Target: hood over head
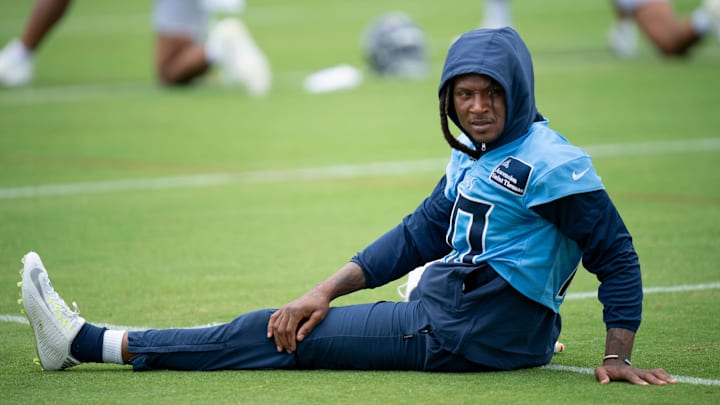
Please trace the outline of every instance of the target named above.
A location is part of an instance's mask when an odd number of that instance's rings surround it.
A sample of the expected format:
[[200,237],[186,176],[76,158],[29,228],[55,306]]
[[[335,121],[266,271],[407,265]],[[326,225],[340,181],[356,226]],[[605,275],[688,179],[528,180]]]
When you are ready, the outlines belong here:
[[[445,62],[438,91],[442,101],[442,95],[448,91],[448,86],[453,86],[453,79],[458,76],[471,73],[487,75],[499,83],[504,88],[507,106],[505,129],[497,140],[487,145],[491,149],[518,138],[528,131],[533,122],[545,120],[537,110],[535,105],[533,64],[529,50],[517,32],[510,27],[497,29],[477,29],[464,34],[450,47]],[[446,105],[447,115],[458,127],[462,129],[453,105],[451,93]]]

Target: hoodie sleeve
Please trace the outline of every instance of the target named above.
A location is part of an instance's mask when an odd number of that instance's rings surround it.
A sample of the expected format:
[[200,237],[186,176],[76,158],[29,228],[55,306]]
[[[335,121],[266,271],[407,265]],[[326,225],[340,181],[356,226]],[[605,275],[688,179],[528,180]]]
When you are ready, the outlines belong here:
[[447,177],[443,176],[429,197],[424,200],[413,213],[405,217],[402,222],[373,242],[350,260],[361,266],[365,275],[367,288],[374,288],[385,284],[401,277],[417,267],[446,255],[451,249],[445,240],[453,202],[447,199],[444,194]]
[[598,297],[604,307],[603,318],[607,328],[617,327],[636,331],[639,327],[641,320],[643,294],[639,260],[633,245],[631,236],[605,189],[591,192],[570,195],[532,208],[535,212],[558,227],[562,233],[576,242],[583,252],[582,265],[597,277],[601,283],[598,290]]

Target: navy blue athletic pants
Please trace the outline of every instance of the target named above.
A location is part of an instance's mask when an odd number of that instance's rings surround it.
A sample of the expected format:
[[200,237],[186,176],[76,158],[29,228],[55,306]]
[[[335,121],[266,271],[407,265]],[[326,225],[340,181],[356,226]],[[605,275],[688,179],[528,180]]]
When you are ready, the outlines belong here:
[[274,340],[266,337],[267,321],[274,310],[268,309],[247,313],[226,324],[204,328],[152,330],[128,333],[128,352],[138,354],[132,361],[133,369],[137,371],[160,369],[186,370],[273,369],[339,369],[479,371],[488,369],[440,349],[428,328],[429,322],[419,301],[405,302],[382,302],[331,308],[326,318],[298,345],[295,354],[277,353]]
[[[298,346],[294,354],[278,353],[274,340],[266,337],[268,320],[274,310],[268,309],[247,313],[226,324],[206,328],[153,330],[128,333],[128,351],[136,355],[131,362],[135,371],[159,369],[186,370],[275,369],[418,370],[435,371],[481,371],[493,368],[473,362],[442,348],[435,336],[448,331],[433,331],[430,318],[422,299],[413,294],[410,302],[381,302],[331,308],[326,317]],[[549,309],[524,297],[494,273],[483,273],[479,283],[466,279],[464,293],[477,302],[470,317],[463,321],[469,326],[460,328],[467,331],[471,325],[478,333],[471,337],[474,357],[503,369],[537,366],[551,361],[553,345],[560,332],[560,316]]]

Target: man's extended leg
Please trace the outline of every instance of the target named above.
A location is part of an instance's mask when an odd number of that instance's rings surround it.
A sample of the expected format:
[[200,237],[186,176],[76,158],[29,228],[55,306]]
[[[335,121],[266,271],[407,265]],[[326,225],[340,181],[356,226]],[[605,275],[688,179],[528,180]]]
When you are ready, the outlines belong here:
[[266,325],[272,310],[266,309],[245,314],[228,323],[204,328],[174,329],[161,329],[127,333],[127,344],[123,349],[123,357],[129,361],[135,371],[141,371],[157,369],[186,370],[201,370],[206,371],[235,369],[292,368],[296,366],[295,356],[277,352],[274,342],[266,337]]
[[274,341],[266,336],[267,322],[273,310],[266,309],[245,314],[226,324],[204,328],[153,330],[139,332],[110,331],[88,323],[77,312],[70,309],[53,287],[42,262],[36,253],[30,252],[23,259],[21,291],[23,304],[35,336],[40,362],[45,370],[61,370],[85,362],[131,363],[135,370],[164,369],[197,370],[280,368],[377,369],[418,370],[424,369],[428,321],[420,302],[400,303],[383,302],[332,308],[323,322],[299,344],[296,353],[290,354],[277,352]]
[[261,310],[242,315],[229,323],[208,328],[155,330],[128,333],[123,355],[137,371],[157,369],[192,370],[247,369],[280,368],[327,369],[422,370],[424,366],[427,321],[416,303],[402,303],[380,302],[376,303],[332,308],[323,322],[299,344],[296,352],[292,354],[277,351],[274,341],[266,336],[267,321],[274,310]]

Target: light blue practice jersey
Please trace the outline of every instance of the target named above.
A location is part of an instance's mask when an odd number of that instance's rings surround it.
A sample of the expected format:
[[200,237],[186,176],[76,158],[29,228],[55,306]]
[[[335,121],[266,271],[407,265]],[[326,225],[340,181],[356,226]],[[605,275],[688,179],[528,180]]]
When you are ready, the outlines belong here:
[[[444,195],[455,203],[446,240],[454,249],[442,260],[447,263],[475,264],[486,261],[513,287],[528,297],[558,312],[564,293],[583,255],[576,243],[559,232],[558,228],[541,217],[530,208],[570,195],[604,189],[603,185],[592,164],[590,156],[581,149],[568,143],[566,139],[548,127],[548,121],[532,124],[529,135],[488,151],[478,161],[455,149],[446,170],[447,182]],[[460,140],[467,144],[472,144],[465,135],[461,135]],[[548,264],[547,257],[556,258]]]

